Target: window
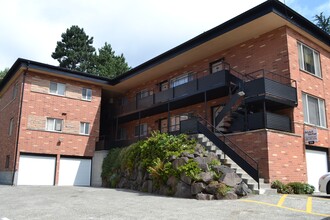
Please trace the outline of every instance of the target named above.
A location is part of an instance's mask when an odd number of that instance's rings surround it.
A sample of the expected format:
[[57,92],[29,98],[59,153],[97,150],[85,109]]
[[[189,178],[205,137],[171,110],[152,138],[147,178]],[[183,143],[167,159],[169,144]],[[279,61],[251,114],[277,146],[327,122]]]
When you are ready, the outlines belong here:
[[180,130],[180,122],[188,119],[192,116],[191,115],[190,113],[185,113],[185,114],[173,116],[170,119],[170,132],[176,131]]
[[310,124],[323,127],[327,127],[326,126],[325,109],[324,100],[305,94],[302,95],[303,100],[304,114],[304,122]]
[[135,136],[146,136],[147,134],[147,124],[139,124],[141,125],[137,125],[135,128]]
[[47,121],[46,130],[51,131],[58,131],[56,132],[62,131],[63,120],[62,119],[48,118],[47,117]]
[[175,78],[171,79],[170,82],[170,87],[172,88],[186,83],[193,80],[194,79],[194,75],[196,74],[192,73],[187,73],[189,74],[184,74]]
[[52,94],[61,95],[65,95],[65,89],[66,91],[65,84],[53,82],[50,82],[50,93]]
[[16,83],[13,88],[12,99],[15,99],[17,95],[18,89],[18,83]]
[[87,88],[83,88],[82,91],[82,99],[85,100],[91,101],[92,97],[92,90]]
[[14,118],[11,118],[10,120],[8,134],[10,137],[12,135],[13,131]]
[[151,95],[152,95],[152,91],[146,90],[148,89],[143,89],[145,90],[142,90],[136,94],[137,99],[142,99]]
[[163,91],[168,90],[169,84],[169,82],[167,81],[163,81],[165,82],[161,82],[159,85],[159,91]]
[[318,52],[300,43],[298,43],[299,59],[299,63],[300,69],[319,77],[321,77],[320,61],[319,54]]
[[127,138],[127,133],[125,128],[120,128],[118,129],[117,138],[119,140],[126,140]]
[[89,133],[90,127],[90,123],[85,122],[81,122],[80,125],[80,134],[88,135]]
[[6,157],[5,164],[5,168],[9,168],[10,160],[10,155],[7,155]]
[[211,73],[215,73],[220,71],[224,69],[224,65],[223,61],[224,63],[224,58],[223,58],[221,59],[220,59],[210,64]]

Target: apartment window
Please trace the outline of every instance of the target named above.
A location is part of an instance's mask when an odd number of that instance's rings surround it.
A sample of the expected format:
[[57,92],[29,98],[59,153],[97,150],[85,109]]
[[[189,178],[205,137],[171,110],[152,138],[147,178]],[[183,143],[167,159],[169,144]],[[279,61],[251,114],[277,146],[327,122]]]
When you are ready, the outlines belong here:
[[5,168],[9,168],[10,160],[10,155],[7,155],[6,157],[5,164]]
[[18,91],[18,83],[16,83],[13,88],[12,99],[15,99],[17,95]]
[[87,88],[83,88],[82,91],[82,99],[85,100],[91,101],[92,97],[92,90]]
[[11,136],[13,132],[14,118],[11,118],[9,124],[9,126],[8,135]]
[[168,90],[169,86],[169,82],[168,81],[164,81],[160,83],[159,86],[159,91],[163,91]]
[[318,52],[310,48],[303,44],[299,43],[298,42],[299,59],[299,63],[300,69],[319,77],[321,77],[320,61],[320,57]]
[[120,128],[118,129],[117,138],[119,140],[126,140],[127,138],[127,133],[125,128]]
[[194,75],[196,74],[193,73],[188,73],[177,77],[170,80],[170,87],[173,88],[180,85],[187,83],[190,81],[192,81],[194,79]]
[[304,114],[304,122],[310,124],[323,127],[327,127],[326,126],[325,107],[324,100],[305,94],[302,95],[303,100]]
[[224,63],[223,65],[224,59],[223,57],[222,59],[220,59],[214,62],[210,63],[210,65],[211,73],[215,73],[220,71],[224,69]]
[[62,119],[51,118],[47,118],[47,121],[46,130],[51,131],[55,131],[59,132],[62,131],[63,121]]
[[147,134],[147,124],[142,124],[135,126],[135,136],[146,136]]
[[192,116],[191,115],[190,113],[186,113],[184,114],[173,116],[170,118],[170,132],[176,131],[180,130],[180,122],[188,119]]
[[50,82],[50,93],[52,94],[61,95],[65,95],[65,89],[66,91],[65,84],[54,82]]
[[137,99],[142,99],[149,96],[153,94],[152,91],[150,91],[146,89],[142,90],[136,94]]
[[85,122],[81,122],[80,125],[80,134],[88,135],[90,131],[90,123]]

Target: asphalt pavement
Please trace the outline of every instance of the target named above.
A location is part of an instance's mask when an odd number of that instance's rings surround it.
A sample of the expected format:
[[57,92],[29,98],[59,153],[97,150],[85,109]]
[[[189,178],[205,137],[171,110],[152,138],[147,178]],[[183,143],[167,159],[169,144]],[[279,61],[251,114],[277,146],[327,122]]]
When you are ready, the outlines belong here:
[[216,219],[242,219],[247,220],[264,219],[330,219],[330,196],[323,194],[318,194],[313,196],[289,195],[255,195],[236,200],[226,200],[200,201],[193,199],[184,199],[161,196],[127,190],[88,187],[28,186],[4,186],[0,185],[0,220],[59,219],[63,219],[67,220],[74,219],[145,219]]

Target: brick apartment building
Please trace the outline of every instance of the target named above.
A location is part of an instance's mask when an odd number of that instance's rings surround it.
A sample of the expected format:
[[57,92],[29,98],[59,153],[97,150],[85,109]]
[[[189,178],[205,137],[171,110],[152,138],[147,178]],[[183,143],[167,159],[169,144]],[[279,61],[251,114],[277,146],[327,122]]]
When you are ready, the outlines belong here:
[[[309,21],[277,0],[270,0],[142,64],[113,80],[109,80],[31,61],[18,59],[0,85],[0,117],[1,125],[0,136],[0,179],[7,179],[7,183],[22,184],[29,184],[29,178],[24,176],[36,168],[28,164],[40,164],[40,157],[46,158],[51,171],[37,171],[36,176],[41,172],[50,173],[53,180],[52,184],[65,185],[82,185],[72,180],[73,176],[78,176],[85,180],[90,179],[92,169],[98,179],[101,160],[105,151],[112,147],[125,145],[148,136],[153,129],[165,132],[190,132],[203,133],[252,176],[256,179],[264,178],[266,182],[280,180],[284,182],[295,181],[308,182],[316,186],[318,177],[329,170],[329,112],[330,93],[327,88],[330,83],[330,36]],[[81,171],[72,168],[75,163],[87,164]]]

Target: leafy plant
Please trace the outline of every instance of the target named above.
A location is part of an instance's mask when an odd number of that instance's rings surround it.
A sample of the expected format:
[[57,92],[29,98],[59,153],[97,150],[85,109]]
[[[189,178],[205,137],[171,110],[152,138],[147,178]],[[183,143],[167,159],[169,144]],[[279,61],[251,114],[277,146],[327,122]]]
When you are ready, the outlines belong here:
[[183,173],[187,176],[193,179],[193,180],[197,180],[199,179],[199,175],[202,171],[199,167],[197,162],[191,159],[190,158],[186,164],[179,167],[178,168],[179,174]]
[[297,182],[293,182],[286,184],[283,183],[278,180],[277,180],[273,182],[272,181],[271,188],[277,189],[278,194],[279,193],[286,194],[311,194],[314,192],[315,188],[315,187],[306,183]]
[[218,187],[217,191],[221,196],[225,196],[232,188],[227,186],[227,185],[223,183],[219,183],[219,187]]

